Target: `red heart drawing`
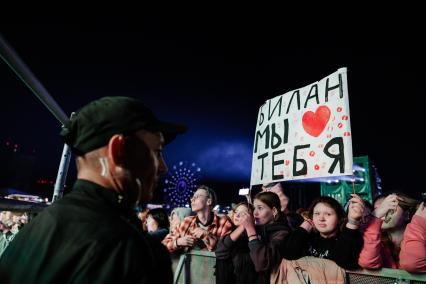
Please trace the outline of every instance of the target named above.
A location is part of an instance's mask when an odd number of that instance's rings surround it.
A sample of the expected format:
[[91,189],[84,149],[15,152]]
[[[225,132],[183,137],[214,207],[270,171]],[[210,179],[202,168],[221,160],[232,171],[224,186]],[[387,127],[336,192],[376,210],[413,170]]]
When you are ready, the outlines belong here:
[[322,133],[326,126],[330,118],[330,113],[331,115],[330,109],[326,106],[319,106],[315,112],[315,113],[311,111],[308,111],[303,114],[302,120],[302,124],[304,129],[308,134],[312,136],[317,137]]

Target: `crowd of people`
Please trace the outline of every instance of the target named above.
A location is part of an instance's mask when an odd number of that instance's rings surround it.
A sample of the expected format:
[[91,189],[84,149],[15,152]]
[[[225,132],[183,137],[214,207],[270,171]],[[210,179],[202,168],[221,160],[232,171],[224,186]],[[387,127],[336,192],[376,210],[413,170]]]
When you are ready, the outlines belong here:
[[[0,259],[0,278],[6,283],[172,283],[171,256],[197,249],[216,252],[216,283],[278,283],[296,277],[337,281],[342,280],[346,269],[378,269],[384,267],[403,269],[415,273],[426,273],[426,210],[424,202],[413,199],[400,192],[392,192],[376,197],[371,207],[357,195],[352,193],[347,209],[330,196],[319,196],[308,206],[293,212],[289,210],[290,200],[281,183],[264,184],[251,202],[237,203],[228,214],[219,214],[213,210],[218,201],[215,191],[209,186],[199,185],[191,198],[191,208],[175,208],[169,213],[162,208],[134,210],[151,199],[159,178],[168,169],[161,153],[164,146],[186,130],[185,126],[161,121],[140,101],[126,97],[104,97],[83,107],[74,119],[63,128],[61,135],[76,156],[78,175],[73,190],[61,199],[45,209],[21,229],[8,244]],[[5,213],[1,212],[2,236],[12,230]]]
[[[426,211],[424,203],[414,199],[401,192],[386,193],[376,197],[372,206],[357,195],[353,194],[346,211],[333,197],[321,196],[315,199],[306,210],[302,208],[296,213],[289,210],[290,198],[286,195],[281,183],[266,184],[254,198],[253,203],[243,202],[236,204],[226,216],[213,212],[217,198],[215,192],[207,186],[203,185],[198,187],[191,199],[191,208],[174,208],[170,215],[170,233],[165,234],[166,227],[160,225],[163,219],[155,218],[154,226],[147,225],[149,234],[157,235],[156,230],[163,232],[161,240],[171,253],[186,252],[193,249],[214,251],[216,256],[216,283],[269,283],[272,271],[282,264],[282,260],[296,260],[308,256],[333,261],[325,269],[352,269],[364,268],[369,269],[389,268],[402,269],[415,273],[426,273]],[[157,215],[160,210],[165,217],[167,213],[166,209],[154,209],[146,212],[148,217],[141,222],[149,224],[150,214]]]
[[28,214],[25,212],[15,212],[5,210],[7,211],[0,211],[0,257],[8,245],[13,240],[15,236],[23,226],[23,225],[28,223]]

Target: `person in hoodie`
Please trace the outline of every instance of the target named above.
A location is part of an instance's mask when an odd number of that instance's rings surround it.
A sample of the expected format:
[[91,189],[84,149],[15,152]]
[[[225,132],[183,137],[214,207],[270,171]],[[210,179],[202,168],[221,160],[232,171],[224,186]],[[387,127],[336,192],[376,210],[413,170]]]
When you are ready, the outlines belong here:
[[257,283],[269,283],[271,271],[280,264],[282,257],[279,249],[288,234],[290,230],[285,217],[282,211],[279,196],[273,192],[265,191],[257,194],[254,199],[253,204],[254,207],[253,216],[247,212],[242,212],[240,222],[246,232],[248,240],[248,245],[250,252],[250,256],[256,270],[259,274]]
[[258,274],[255,270],[254,265],[251,259],[247,235],[244,227],[241,223],[241,217],[246,213],[253,215],[253,205],[246,202],[241,202],[232,209],[232,219],[233,227],[231,233],[219,239],[215,252],[216,256],[216,283],[221,284],[244,284],[257,283]]
[[170,214],[170,232],[174,231],[186,217],[190,216],[192,212],[191,208],[181,207],[177,207],[173,209]]
[[152,236],[152,237],[160,242],[164,239],[164,238],[169,232],[169,227],[170,225],[168,216],[166,211],[162,208],[155,208],[150,210],[147,216],[147,226],[148,234]]
[[305,256],[312,256],[331,260],[344,269],[353,269],[358,268],[358,258],[363,245],[363,239],[359,228],[361,219],[364,212],[364,206],[363,202],[356,194],[352,194],[350,201],[347,220],[342,206],[333,198],[326,196],[322,196],[314,200],[310,206],[309,213],[309,219],[305,220],[300,227],[287,236],[286,241],[282,243],[282,254],[285,259],[291,260],[298,259]]

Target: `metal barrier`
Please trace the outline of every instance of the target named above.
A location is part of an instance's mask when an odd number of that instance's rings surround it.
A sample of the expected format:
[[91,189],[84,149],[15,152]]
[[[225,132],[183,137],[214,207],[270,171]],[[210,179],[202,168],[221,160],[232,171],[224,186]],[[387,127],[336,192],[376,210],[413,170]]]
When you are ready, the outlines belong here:
[[[216,260],[214,252],[193,250],[182,255],[174,260],[174,284],[191,284],[189,283],[215,284],[215,268]],[[422,274],[415,274],[409,273],[403,270],[384,268],[380,270],[355,270],[347,271],[348,283],[377,284],[395,284],[400,283],[409,284],[426,283],[426,275]]]
[[422,283],[426,283],[426,275],[422,274],[415,274],[409,273],[405,270],[395,269],[383,268],[379,270],[365,270],[347,271],[348,278],[350,283],[386,284],[407,283],[413,284]]
[[193,250],[187,253],[182,254],[178,260],[178,263],[174,272],[174,283],[184,284],[197,283],[210,283],[215,284],[215,270],[216,258],[214,252]]

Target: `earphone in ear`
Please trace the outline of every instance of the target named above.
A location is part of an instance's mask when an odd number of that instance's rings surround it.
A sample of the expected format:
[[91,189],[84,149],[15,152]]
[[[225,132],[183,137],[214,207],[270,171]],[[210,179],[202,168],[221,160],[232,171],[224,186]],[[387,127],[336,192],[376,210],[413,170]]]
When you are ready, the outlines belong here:
[[100,156],[99,161],[101,165],[101,176],[105,177],[109,174],[109,170],[108,161],[106,157],[101,157]]

